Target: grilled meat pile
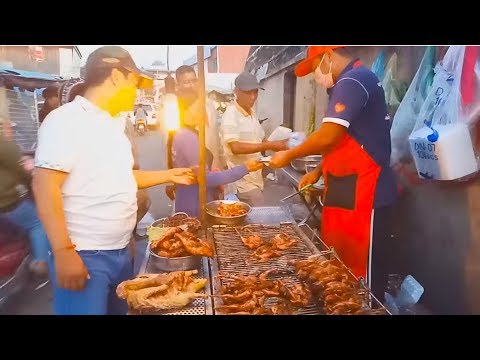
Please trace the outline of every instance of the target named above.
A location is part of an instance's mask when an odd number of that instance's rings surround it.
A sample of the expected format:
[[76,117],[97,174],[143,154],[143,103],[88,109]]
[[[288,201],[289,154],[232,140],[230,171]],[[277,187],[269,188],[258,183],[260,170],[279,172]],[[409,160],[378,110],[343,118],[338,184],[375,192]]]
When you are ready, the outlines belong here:
[[196,270],[193,271],[181,271],[162,274],[146,274],[138,277],[132,280],[125,281],[118,285],[116,292],[118,297],[122,299],[126,299],[130,309],[139,312],[147,312],[183,308],[196,298],[206,296],[197,292],[206,286],[207,279],[195,279],[191,277],[199,272]]
[[372,310],[368,305],[367,291],[360,288],[356,282],[352,280],[345,268],[335,265],[335,260],[327,260],[317,257],[312,257],[306,260],[290,261],[288,265],[293,265],[299,279],[306,282],[309,286],[315,298],[322,307],[326,314],[337,315],[345,315],[352,314],[356,315],[379,314],[385,314],[384,309]]
[[155,253],[160,256],[172,258],[175,257],[179,257],[191,255],[195,255],[213,257],[214,254],[213,245],[208,242],[208,240],[201,240],[191,233],[183,230],[179,227],[170,227],[161,238],[152,240],[150,244],[151,250]]
[[231,217],[243,215],[247,213],[247,210],[241,205],[237,203],[230,204],[222,203],[218,206],[217,210],[217,214],[223,217]]
[[309,289],[299,284],[288,286],[281,280],[269,280],[268,275],[276,270],[270,270],[257,275],[228,275],[223,277],[221,295],[217,295],[222,299],[224,305],[216,306],[216,311],[225,314],[274,315],[285,315],[294,313],[299,308],[305,307],[309,304],[311,296]]
[[185,230],[191,233],[197,233],[197,231],[201,229],[201,223],[199,219],[193,217],[189,217],[188,215],[180,213],[170,217],[166,218],[162,225],[164,227],[177,227],[181,226]]

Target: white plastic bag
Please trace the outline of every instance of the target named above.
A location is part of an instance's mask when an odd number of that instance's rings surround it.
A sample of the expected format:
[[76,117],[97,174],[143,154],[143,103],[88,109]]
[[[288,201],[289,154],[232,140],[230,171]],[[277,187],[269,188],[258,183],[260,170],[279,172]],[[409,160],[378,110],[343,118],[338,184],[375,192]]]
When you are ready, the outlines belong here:
[[391,164],[394,165],[406,157],[410,157],[408,138],[414,127],[421,108],[427,96],[433,80],[434,72],[433,73],[434,63],[435,47],[429,46],[426,50],[419,67],[408,89],[395,114],[392,125],[391,132],[392,151],[391,158]]
[[268,138],[268,141],[276,141],[283,140],[287,139],[292,132],[292,130],[286,127],[282,126],[278,126],[271,134]]
[[435,77],[430,91],[421,109],[414,129],[409,138],[410,149],[419,176],[426,179],[445,180],[452,180],[469,175],[477,171],[477,163],[468,127],[462,115],[461,104],[461,93],[460,88],[465,48],[464,46],[451,46],[448,50],[443,61],[438,63],[435,68]]

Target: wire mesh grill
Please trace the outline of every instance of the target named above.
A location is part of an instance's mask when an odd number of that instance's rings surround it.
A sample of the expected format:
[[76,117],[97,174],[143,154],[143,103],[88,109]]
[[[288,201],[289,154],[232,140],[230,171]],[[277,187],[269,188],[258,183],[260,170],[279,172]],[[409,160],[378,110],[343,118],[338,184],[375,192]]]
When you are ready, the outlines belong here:
[[[244,227],[226,227],[218,226],[212,228],[212,235],[215,241],[216,255],[218,270],[218,275],[214,281],[214,287],[213,291],[215,295],[219,295],[221,290],[221,286],[229,283],[229,279],[222,276],[227,274],[238,275],[257,275],[268,270],[277,270],[268,278],[272,280],[282,280],[287,287],[301,283],[295,275],[292,267],[288,265],[288,261],[293,260],[305,259],[317,252],[311,246],[307,246],[304,237],[300,235],[300,230],[294,225],[290,223],[286,223],[279,225],[269,225],[255,224]],[[246,236],[251,235],[251,231],[260,236],[265,243],[268,243],[276,234],[283,233],[289,237],[297,240],[297,243],[288,249],[280,251],[282,255],[279,257],[272,258],[265,262],[261,262],[253,256],[253,251],[245,247],[242,242],[240,236]],[[315,303],[311,303],[306,307],[298,310],[296,314],[321,314],[322,312]],[[213,298],[214,307],[221,304],[223,302],[218,298]],[[267,307],[272,304],[267,301],[265,305]]]

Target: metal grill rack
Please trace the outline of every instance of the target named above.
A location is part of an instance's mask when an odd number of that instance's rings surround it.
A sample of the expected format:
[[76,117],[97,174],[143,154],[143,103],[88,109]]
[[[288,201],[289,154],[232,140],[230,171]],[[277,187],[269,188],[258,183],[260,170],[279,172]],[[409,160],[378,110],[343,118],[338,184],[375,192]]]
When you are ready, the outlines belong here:
[[[180,310],[161,311],[153,313],[142,313],[142,315],[212,315],[212,305],[211,296],[205,298],[198,298],[186,307]],[[208,295],[211,295],[210,272],[207,258],[203,258],[202,265],[198,270],[198,274],[192,277],[197,278],[203,278],[207,279],[207,283],[201,293]],[[149,244],[147,245],[146,260],[140,269],[139,274],[150,273],[157,273],[159,272],[150,260]],[[130,315],[135,315],[132,311]]]
[[[314,254],[319,254],[319,252],[313,244],[312,245],[295,224],[289,222],[275,225],[252,224],[247,227],[260,236],[265,242],[269,242],[276,234],[283,233],[297,240],[297,243],[288,249],[281,251],[282,256],[273,258],[265,262],[260,262],[252,256],[253,250],[247,249],[243,244],[239,235],[248,235],[244,227],[212,226],[211,235],[215,242],[216,254],[215,260],[211,260],[213,278],[212,283],[213,287],[212,292],[216,295],[220,295],[221,287],[223,282],[227,283],[228,279],[218,276],[224,273],[239,275],[257,275],[265,271],[274,269],[278,271],[268,278],[282,280],[288,286],[296,283],[300,283],[294,272],[292,267],[287,264],[288,261],[304,259]],[[305,308],[299,309],[297,314],[321,314],[321,311],[315,303],[311,303]],[[219,298],[213,298],[214,307],[223,303]],[[266,306],[270,305],[267,301]]]

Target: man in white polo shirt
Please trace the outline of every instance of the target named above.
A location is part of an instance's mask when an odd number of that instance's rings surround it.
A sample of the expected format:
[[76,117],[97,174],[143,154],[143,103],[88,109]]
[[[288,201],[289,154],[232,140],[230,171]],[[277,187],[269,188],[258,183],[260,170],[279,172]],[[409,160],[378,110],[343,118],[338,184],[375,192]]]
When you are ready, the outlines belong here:
[[46,118],[40,130],[36,155],[33,188],[40,218],[48,235],[51,247],[50,267],[54,296],[54,314],[127,314],[127,304],[115,295],[118,283],[133,277],[133,269],[128,245],[136,222],[137,202],[136,193],[138,188],[145,188],[169,182],[191,184],[196,181],[191,169],[173,169],[165,171],[134,171],[131,145],[125,134],[125,123],[117,116],[120,112],[133,110],[137,88],[151,87],[152,79],[137,68],[129,53],[120,47],[108,46],[97,49],[89,56],[86,66],[86,90],[83,95],[51,112]]
[[[222,118],[221,133],[221,138],[226,158],[228,168],[232,168],[238,165],[244,164],[247,160],[254,159],[260,159],[262,152],[267,150],[278,151],[287,150],[287,141],[275,141],[271,142],[266,140],[264,131],[258,120],[253,108],[258,96],[258,89],[262,89],[257,79],[254,75],[247,72],[242,72],[235,80],[235,93],[236,99],[234,103],[228,106]],[[263,206],[264,202],[263,193],[264,184],[263,181],[262,170],[249,173],[239,181],[235,182],[235,190],[238,198],[252,206]]]

